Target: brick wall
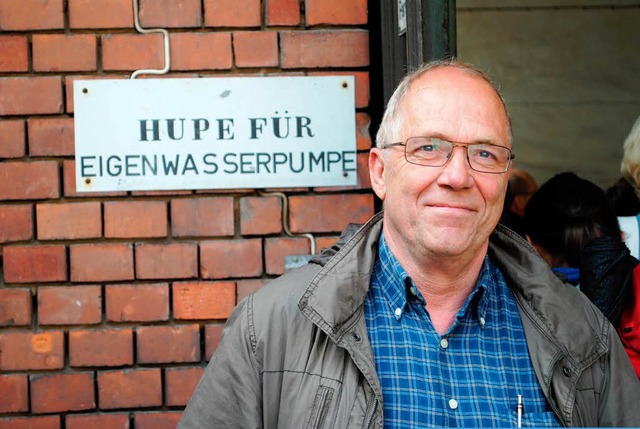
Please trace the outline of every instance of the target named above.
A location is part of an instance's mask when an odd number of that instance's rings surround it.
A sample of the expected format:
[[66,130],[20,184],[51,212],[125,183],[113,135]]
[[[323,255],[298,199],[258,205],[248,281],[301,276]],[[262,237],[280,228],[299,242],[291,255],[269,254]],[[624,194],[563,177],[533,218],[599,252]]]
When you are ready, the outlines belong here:
[[[4,284],[0,286],[0,429],[173,428],[217,344],[226,318],[239,300],[283,272],[284,255],[309,253],[309,239],[284,235],[281,219],[284,208],[280,199],[254,190],[121,192],[78,194],[75,189],[74,156],[73,79],[128,78],[135,69],[163,67],[161,35],[141,35],[134,30],[132,0],[0,0],[0,237]],[[294,233],[314,233],[319,248],[330,245],[347,222],[363,222],[373,213],[374,203],[366,169],[366,153],[371,144],[369,133],[369,48],[366,0],[139,0],[142,27],[167,27],[171,37],[172,67],[169,76],[292,75],[348,74],[355,76],[359,184],[353,188],[277,189],[289,195],[289,225]]]

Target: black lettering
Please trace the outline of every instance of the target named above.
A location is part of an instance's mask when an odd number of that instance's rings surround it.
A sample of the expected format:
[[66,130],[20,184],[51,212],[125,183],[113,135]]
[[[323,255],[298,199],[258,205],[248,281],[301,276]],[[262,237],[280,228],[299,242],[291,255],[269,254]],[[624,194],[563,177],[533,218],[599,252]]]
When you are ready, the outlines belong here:
[[341,160],[341,154],[338,152],[331,151],[327,153],[327,166],[326,170],[327,172],[331,171],[331,165],[334,164],[339,163]]
[[209,122],[208,120],[203,118],[198,118],[200,119],[193,119],[194,131],[194,140],[202,140],[201,133],[208,130],[209,128]]
[[157,155],[153,155],[153,164],[146,155],[142,155],[142,175],[146,175],[147,173],[146,172],[148,168],[151,171],[153,175],[157,175]]
[[212,167],[212,170],[205,169],[202,171],[206,174],[214,174],[218,171],[218,167],[216,161],[215,163],[216,154],[212,153],[208,153],[203,157],[203,161],[205,165]]
[[198,170],[195,163],[192,155],[188,154],[181,174],[184,175],[187,171],[191,171],[198,175]]
[[234,134],[233,130],[234,120],[229,118],[224,119],[217,119],[218,125],[218,138],[221,140],[231,140],[234,138]]
[[[267,124],[267,119],[265,118],[249,118],[250,122],[250,139],[257,139],[258,137],[258,133],[262,134],[263,130],[263,126]],[[260,125],[258,122],[259,120],[261,123]]]
[[185,119],[181,118],[180,120],[179,118],[180,124],[180,136],[178,137],[175,136],[175,123],[176,119],[167,119],[167,129],[169,138],[173,140],[180,140],[183,138],[184,134],[184,123]]
[[[253,166],[252,159],[249,158],[255,156],[254,155],[253,153],[241,153],[240,156],[240,173],[243,174],[251,173],[255,173],[255,169]],[[249,159],[247,160],[248,157]]]
[[[291,118],[287,116],[282,117],[275,116],[271,118],[273,125],[274,135],[279,138],[284,138],[288,137],[289,133],[289,122]],[[286,126],[286,133],[283,134],[281,130],[281,122],[284,118]],[[285,110],[285,114],[289,113]],[[278,114],[277,110],[275,113]]]
[[162,159],[164,171],[164,175],[169,175],[170,173],[174,175],[176,175],[178,170],[179,159],[180,155],[178,153],[175,157],[175,160],[172,160],[165,157],[165,155],[162,155]]
[[90,168],[93,169],[95,165],[91,164],[86,164],[85,161],[88,160],[95,160],[96,156],[91,156],[89,157],[81,157],[80,163],[81,167],[81,177],[96,177],[96,174],[93,174],[86,171],[86,169]]
[[[356,152],[354,151],[343,151],[342,153],[342,157],[343,161],[342,166],[343,171],[356,171]],[[354,166],[351,167],[347,166],[350,164]]]
[[324,152],[321,152],[317,158],[315,156],[313,152],[310,152],[309,155],[310,160],[309,171],[313,172],[314,165],[318,166],[319,164],[321,167],[321,171],[325,170],[324,165],[325,167],[325,156]]
[[304,169],[305,165],[304,158],[304,153],[299,153],[300,165],[297,169],[294,165],[293,159],[293,155],[294,154],[290,153],[290,158],[289,162],[290,170],[295,173],[301,173]]
[[269,153],[257,153],[256,156],[256,162],[257,166],[256,171],[259,175],[261,172],[261,166],[263,166],[267,173],[271,173],[271,171],[269,167],[269,163],[271,159],[271,157]]
[[133,169],[138,167],[136,160],[141,157],[138,155],[126,155],[125,158],[125,176],[140,176],[140,174],[138,171],[137,173],[132,171]]
[[107,168],[107,174],[111,176],[117,176],[121,174],[122,170],[121,162],[121,158],[117,156],[110,156],[107,160],[106,166]]
[[159,132],[159,119],[152,119],[154,120],[149,120],[152,124],[152,128],[149,129],[147,125],[148,120],[141,120],[139,121],[140,125],[140,141],[148,141],[148,137],[147,133],[150,131],[153,133],[153,141],[160,141]]
[[229,165],[234,168],[231,170],[225,169],[224,172],[227,173],[232,174],[237,172],[238,170],[238,165],[232,160],[229,158],[234,158],[238,155],[234,153],[226,153],[223,158],[225,165]]
[[285,153],[277,152],[276,151],[273,155],[273,172],[277,174],[278,165],[285,165],[287,162],[288,157]]
[[308,138],[309,137],[314,137],[314,135],[310,127],[311,121],[310,117],[302,116],[298,117],[297,115],[296,120],[296,136],[298,137],[302,137],[302,129],[306,129]]

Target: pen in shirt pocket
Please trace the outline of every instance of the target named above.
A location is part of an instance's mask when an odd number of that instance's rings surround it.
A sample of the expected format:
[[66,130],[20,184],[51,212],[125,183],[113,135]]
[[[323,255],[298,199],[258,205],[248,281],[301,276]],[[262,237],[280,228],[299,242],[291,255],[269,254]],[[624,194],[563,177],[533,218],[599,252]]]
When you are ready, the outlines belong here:
[[519,394],[517,396],[516,412],[517,414],[517,428],[521,428],[522,426],[522,416],[524,412],[523,397],[523,395]]

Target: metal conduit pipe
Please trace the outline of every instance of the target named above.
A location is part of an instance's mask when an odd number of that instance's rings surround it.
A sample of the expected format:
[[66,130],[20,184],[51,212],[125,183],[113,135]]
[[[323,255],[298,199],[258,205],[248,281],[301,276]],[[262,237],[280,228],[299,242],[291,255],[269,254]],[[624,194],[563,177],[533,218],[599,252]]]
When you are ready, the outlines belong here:
[[133,4],[134,20],[134,24],[137,31],[142,34],[157,33],[163,34],[164,40],[164,69],[148,69],[136,70],[131,76],[131,80],[142,74],[150,74],[159,75],[166,74],[169,70],[171,61],[169,35],[168,31],[164,29],[145,29],[141,27],[139,20],[139,10],[138,0],[132,0]]

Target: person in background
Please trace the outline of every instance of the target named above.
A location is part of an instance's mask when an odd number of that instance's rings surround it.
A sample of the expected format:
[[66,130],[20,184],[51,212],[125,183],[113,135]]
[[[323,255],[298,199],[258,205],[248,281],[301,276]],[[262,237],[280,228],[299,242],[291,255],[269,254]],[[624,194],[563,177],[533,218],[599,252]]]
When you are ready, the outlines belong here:
[[577,289],[565,287],[523,239],[499,224],[512,157],[512,137],[509,117],[502,97],[483,73],[455,60],[429,63],[404,78],[390,99],[368,159],[372,188],[383,203],[383,210],[362,226],[349,228],[339,245],[302,267],[277,278],[239,303],[229,318],[218,347],[181,418],[178,428],[380,428],[562,426],[640,426],[640,385],[619,340],[608,321]]
[[502,224],[512,229],[519,234],[524,237],[525,233],[523,215],[524,217],[524,211],[529,200],[538,187],[533,177],[527,172],[523,170],[513,168],[510,173],[503,211],[500,221]]

